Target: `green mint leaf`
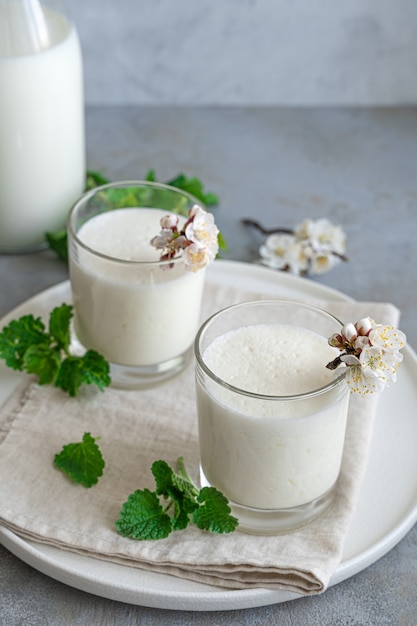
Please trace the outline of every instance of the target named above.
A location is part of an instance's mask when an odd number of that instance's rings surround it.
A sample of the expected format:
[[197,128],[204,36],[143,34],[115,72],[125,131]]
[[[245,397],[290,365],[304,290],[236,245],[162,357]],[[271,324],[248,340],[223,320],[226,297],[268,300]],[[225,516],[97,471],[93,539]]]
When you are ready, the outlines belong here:
[[172,518],[172,526],[173,530],[184,530],[188,525],[190,521],[190,515],[198,506],[194,499],[188,497],[177,489],[169,489],[169,495],[174,505],[174,512]]
[[204,201],[206,206],[214,206],[218,205],[220,200],[219,199],[218,195],[213,193],[214,192],[205,192],[204,195]]
[[6,365],[16,370],[23,371],[37,375],[39,384],[46,384],[53,383],[71,396],[76,396],[81,384],[95,384],[101,391],[111,383],[108,363],[103,356],[93,350],[89,350],[82,356],[73,356],[69,355],[70,339],[70,323],[72,316],[73,307],[65,303],[53,309],[49,318],[49,333],[45,331],[45,326],[41,318],[36,318],[32,315],[27,315],[13,321],[0,332],[0,358],[4,359]]
[[[215,533],[226,533],[234,531],[238,525],[238,520],[230,515],[231,510],[224,495],[214,488],[204,488],[200,491],[193,482],[185,468],[183,457],[177,460],[178,472],[174,471],[165,461],[159,460],[154,462],[151,469],[156,483],[156,491],[144,490],[139,490],[130,495],[123,507],[116,525],[119,533],[135,539],[158,539],[166,537],[172,531],[185,529],[192,520],[201,530],[208,530]],[[164,509],[161,504],[160,496],[169,501]]]
[[167,496],[169,495],[168,490],[172,488],[175,488],[182,492],[190,497],[196,497],[199,492],[191,480],[177,474],[164,460],[154,461],[151,470],[155,479],[157,489],[156,490],[157,494]]
[[67,356],[62,362],[55,381],[55,386],[68,393],[71,397],[75,397],[78,393],[79,389],[83,383],[84,379],[80,357],[74,356]]
[[24,355],[24,368],[28,373],[38,375],[38,383],[41,385],[53,383],[57,375],[61,361],[59,349],[52,350],[48,345],[40,344],[34,344],[29,346]]
[[[161,209],[187,216],[188,212],[181,203],[167,206],[166,197],[154,190],[127,188],[121,188],[108,191],[106,196],[107,210],[138,206],[146,206],[146,200],[152,198],[153,206],[157,206],[159,199],[161,202]],[[165,183],[194,195],[199,200],[204,203],[207,207],[219,204],[219,197],[212,192],[205,191],[202,181],[196,177],[189,177],[181,173]],[[45,238],[49,248],[61,259],[68,263],[68,238],[66,228],[57,231],[45,233]],[[99,172],[87,169],[86,175],[85,190],[89,190],[102,185],[108,184],[110,181]],[[151,182],[157,182],[156,174],[154,169],[149,169],[145,176],[145,180]],[[226,249],[224,238],[218,241],[221,248]]]
[[62,260],[68,262],[68,240],[66,228],[58,231],[52,232],[46,232],[45,237],[49,248]]
[[102,185],[108,184],[110,181],[106,178],[99,172],[91,170],[87,170],[86,179],[85,189],[86,191]]
[[219,249],[225,251],[227,251],[228,247],[226,240],[222,232],[220,231],[218,234],[218,241]]
[[57,467],[64,472],[74,481],[88,488],[96,484],[102,475],[105,464],[102,454],[94,438],[88,432],[84,434],[82,442],[77,443],[73,443],[63,446],[62,451],[54,457],[54,462]]
[[82,371],[84,382],[86,384],[94,384],[102,391],[111,383],[109,363],[104,358],[102,355],[95,351],[90,349],[81,358],[80,356],[81,364],[80,370]]
[[102,391],[110,384],[109,365],[102,356],[93,350],[89,350],[82,356],[67,356],[62,362],[55,383],[55,385],[68,393],[72,398],[76,396],[82,384],[94,384]]
[[145,181],[153,182],[157,182],[155,171],[154,169],[150,169],[146,174],[145,179]]
[[156,488],[156,493],[166,496],[168,495],[168,490],[173,484],[173,470],[164,460],[160,460],[156,461],[152,464],[151,471],[154,476],[157,489]]
[[193,195],[207,206],[211,206],[219,204],[219,199],[217,195],[211,192],[205,192],[202,181],[196,177],[187,177],[182,173],[170,180],[166,184],[176,187]]
[[199,492],[192,482],[176,473],[173,470],[165,461],[160,460],[154,462],[151,469],[155,479],[157,495],[162,495],[166,498],[169,497],[174,505],[174,512],[172,520],[172,525],[174,530],[182,530],[188,525],[191,513],[197,508],[196,497]]
[[4,359],[7,365],[16,370],[23,370],[26,350],[32,345],[49,344],[49,337],[45,330],[45,326],[40,317],[36,318],[32,315],[26,315],[17,320],[13,320],[4,328],[0,334],[0,358]]
[[238,520],[231,515],[231,510],[229,506],[228,501],[223,494],[213,487],[203,487],[197,499],[201,505],[193,514],[193,522],[201,529],[208,530],[215,533],[228,533],[234,531],[238,525]]
[[143,490],[138,490],[131,494],[123,505],[119,518],[116,523],[117,530],[121,535],[135,539],[146,539],[153,540],[162,539],[168,536],[172,529],[171,517],[164,511],[156,494],[147,489]]
[[50,315],[49,326],[49,333],[56,341],[59,348],[67,352],[70,344],[70,323],[73,313],[73,307],[65,303],[58,307],[54,308]]

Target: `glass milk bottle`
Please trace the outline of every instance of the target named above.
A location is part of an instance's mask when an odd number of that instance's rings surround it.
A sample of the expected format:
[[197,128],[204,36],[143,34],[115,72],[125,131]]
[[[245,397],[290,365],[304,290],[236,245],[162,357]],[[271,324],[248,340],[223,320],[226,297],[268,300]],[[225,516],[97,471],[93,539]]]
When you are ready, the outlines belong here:
[[25,252],[45,247],[45,233],[64,228],[69,208],[83,191],[85,183],[85,145],[82,58],[77,31],[62,11],[58,0],[0,0],[0,252]]

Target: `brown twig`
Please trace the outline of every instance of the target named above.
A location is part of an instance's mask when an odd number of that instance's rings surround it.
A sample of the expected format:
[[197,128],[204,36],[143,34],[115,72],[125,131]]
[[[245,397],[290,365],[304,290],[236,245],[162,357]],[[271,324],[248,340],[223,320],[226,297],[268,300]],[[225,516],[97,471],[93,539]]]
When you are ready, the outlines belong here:
[[242,219],[242,223],[247,226],[250,226],[256,229],[263,234],[267,235],[276,233],[283,234],[293,234],[294,231],[292,229],[282,228],[270,228],[268,229],[264,227],[257,221],[249,218]]

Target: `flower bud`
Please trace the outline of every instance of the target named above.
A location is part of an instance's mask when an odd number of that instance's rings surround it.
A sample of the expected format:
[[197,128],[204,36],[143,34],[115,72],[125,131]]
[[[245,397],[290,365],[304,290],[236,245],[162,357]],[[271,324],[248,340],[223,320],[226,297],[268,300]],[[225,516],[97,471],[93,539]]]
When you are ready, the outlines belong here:
[[178,216],[174,215],[167,215],[163,217],[162,217],[160,221],[161,227],[164,229],[174,229],[177,227],[179,220]]
[[347,340],[348,344],[352,342],[357,338],[358,334],[355,325],[350,322],[346,324],[342,327],[341,335]]
[[362,336],[367,336],[372,329],[372,322],[370,318],[366,317],[367,318],[363,318],[357,322],[356,322],[355,326],[359,335]]
[[198,214],[205,213],[205,212],[200,206],[196,205],[195,205],[190,209],[189,214],[189,218],[192,219],[198,215]]
[[370,345],[370,342],[368,337],[359,335],[354,342],[354,346],[355,350],[359,353],[366,347]]
[[343,349],[344,345],[344,341],[341,335],[337,333],[334,333],[328,340],[329,345],[336,348]]

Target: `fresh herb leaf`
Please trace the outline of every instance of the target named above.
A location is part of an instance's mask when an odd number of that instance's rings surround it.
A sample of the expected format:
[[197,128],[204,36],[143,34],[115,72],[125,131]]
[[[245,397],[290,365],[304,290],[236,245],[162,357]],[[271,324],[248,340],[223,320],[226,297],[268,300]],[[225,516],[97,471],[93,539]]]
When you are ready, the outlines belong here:
[[[150,206],[157,206],[161,209],[187,216],[188,213],[184,201],[177,202],[173,205],[171,201],[167,202],[167,196],[158,189],[143,189],[131,187],[117,188],[109,190],[103,200],[107,205],[108,210],[128,207],[145,206],[148,198]],[[198,177],[188,177],[181,173],[164,183],[187,192],[194,196],[208,207],[219,204],[219,197],[214,193],[205,191],[203,183]],[[46,242],[51,250],[61,259],[68,262],[68,238],[66,229],[45,233]],[[110,181],[97,171],[87,170],[85,190],[89,190],[101,185],[108,184]],[[154,169],[148,169],[144,180],[151,182],[158,182]],[[219,247],[224,250],[227,248],[224,238],[220,233],[219,238]]]
[[13,369],[37,375],[39,384],[53,384],[75,397],[82,384],[95,384],[101,391],[110,384],[109,365],[103,356],[92,350],[88,350],[83,356],[75,356],[70,353],[70,325],[73,313],[73,306],[64,303],[50,312],[48,333],[41,318],[36,318],[32,315],[26,315],[17,320],[13,320],[0,333],[0,357]]
[[66,228],[58,231],[45,233],[46,242],[51,250],[61,259],[68,262],[68,240]]
[[227,500],[223,494],[213,487],[204,487],[198,495],[197,500],[200,505],[193,513],[193,522],[201,529],[208,530],[215,533],[225,533],[232,532],[237,527],[237,520],[230,515],[230,508]]
[[87,170],[86,179],[85,189],[86,191],[102,185],[108,184],[110,181],[106,178],[99,172],[90,170]]
[[145,180],[149,182],[157,182],[155,171],[154,169],[151,169],[146,173]]
[[63,446],[62,451],[54,457],[54,462],[57,467],[64,472],[74,481],[88,488],[96,484],[102,475],[105,464],[100,448],[96,443],[97,439],[94,439],[89,432],[84,434],[82,442],[77,443],[73,443]]
[[27,373],[37,375],[38,377],[38,383],[41,385],[53,383],[57,376],[60,366],[61,359],[60,354],[60,350],[57,348],[52,348],[48,345],[40,344],[34,344],[29,346],[24,355],[24,369]]
[[191,498],[198,496],[199,491],[188,476],[184,476],[177,473],[164,461],[160,460],[153,463],[151,470],[154,476],[156,485],[156,491],[158,495],[162,495],[166,497],[169,495],[169,490],[173,488],[177,489],[185,495]]
[[0,334],[0,358],[4,359],[7,366],[20,371],[24,369],[24,364],[25,354],[28,348],[32,345],[39,345],[48,343],[49,339],[45,331],[45,327],[40,317],[36,318],[32,315],[26,315],[17,320],[13,320],[4,328]]
[[[172,186],[187,192],[193,195],[207,206],[219,205],[219,197],[212,192],[205,192],[203,182],[198,177],[187,177],[185,174],[181,173],[173,178],[165,182],[165,184]],[[151,169],[146,173],[145,180],[151,182],[158,182],[157,179],[155,169]]]
[[[135,539],[150,540],[165,538],[173,531],[185,529],[191,520],[201,529],[217,533],[230,533],[238,527],[238,520],[231,515],[231,510],[224,495],[214,488],[210,487],[205,487],[200,491],[193,482],[185,468],[183,457],[177,460],[178,471],[176,472],[163,460],[155,461],[151,469],[156,485],[156,490],[152,492],[148,489],[136,491],[130,495],[122,507],[119,518],[116,522],[117,530],[121,535]],[[168,502],[164,508],[161,503],[160,496]]]
[[198,488],[194,485],[190,479],[174,472],[172,468],[164,461],[159,460],[153,463],[151,470],[154,476],[156,485],[156,494],[164,496],[164,498],[170,498],[174,508],[172,523],[173,530],[180,530],[186,528],[190,519],[189,515],[198,507],[196,499],[199,493]]
[[73,307],[64,303],[60,307],[56,307],[50,314],[49,327],[49,333],[56,341],[58,347],[66,352],[68,352],[70,341],[70,323],[73,313]]
[[119,534],[136,539],[150,539],[155,540],[167,537],[171,531],[171,518],[165,511],[161,505],[156,493],[146,489],[142,490],[137,490],[129,496],[127,501],[124,504],[119,519],[116,524]]
[[181,173],[174,178],[165,183],[169,185],[187,192],[193,195],[207,206],[211,206],[219,204],[219,199],[217,195],[211,192],[205,192],[202,180],[196,177],[187,177],[185,174]]
[[67,356],[62,362],[55,381],[55,385],[73,397],[76,396],[82,384],[94,384],[102,391],[110,384],[109,367],[107,361],[98,353],[92,350],[88,350],[83,356]]
[[225,251],[227,251],[228,247],[226,240],[222,232],[223,231],[219,231],[218,236],[218,241],[219,249]]

